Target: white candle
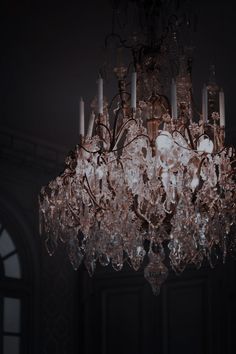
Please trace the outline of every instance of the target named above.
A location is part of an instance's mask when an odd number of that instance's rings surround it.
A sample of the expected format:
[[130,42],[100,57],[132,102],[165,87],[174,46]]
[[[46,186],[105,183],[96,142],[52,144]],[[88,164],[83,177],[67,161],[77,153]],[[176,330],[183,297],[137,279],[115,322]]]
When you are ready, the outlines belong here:
[[101,76],[99,76],[98,81],[98,112],[99,114],[103,114],[103,80]]
[[220,125],[221,127],[225,127],[225,102],[224,91],[222,90],[220,90],[219,95],[219,107],[220,121]]
[[176,83],[174,79],[172,79],[171,86],[171,114],[173,119],[177,119],[178,115],[177,106],[177,98],[176,87]]
[[81,96],[79,107],[79,132],[80,136],[84,137],[84,102]]
[[202,113],[203,123],[207,123],[208,119],[208,94],[206,85],[204,84],[202,91]]
[[136,110],[136,106],[137,94],[136,90],[137,78],[137,73],[135,72],[132,73],[131,82],[131,108],[135,110]]
[[93,111],[90,116],[88,128],[87,132],[87,136],[88,138],[92,137],[93,129],[95,118],[95,114]]

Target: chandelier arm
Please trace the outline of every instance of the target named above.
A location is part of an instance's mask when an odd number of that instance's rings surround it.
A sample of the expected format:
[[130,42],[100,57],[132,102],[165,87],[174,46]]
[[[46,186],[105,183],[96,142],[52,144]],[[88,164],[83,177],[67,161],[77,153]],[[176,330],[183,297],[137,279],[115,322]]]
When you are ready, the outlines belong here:
[[124,171],[124,166],[121,160],[120,159],[119,157],[117,160],[117,161],[121,166],[123,173]]
[[[134,209],[133,209],[136,215],[145,222],[148,223],[149,226],[151,224],[150,220],[147,219],[138,209],[138,207],[135,207],[133,204]],[[154,226],[153,224],[152,226]]]
[[[109,135],[109,142],[111,146],[112,137],[111,132],[107,125],[104,124],[99,122],[99,124],[98,122],[96,128],[97,130],[99,126],[104,127],[108,133]],[[103,137],[102,139],[105,143],[107,141],[104,141]]]
[[149,141],[150,142],[151,142],[150,137],[148,135],[144,134],[140,134],[138,135],[126,144],[119,148],[112,150],[112,152],[118,151],[126,147],[131,144],[131,143],[137,139],[142,136],[146,137]]
[[227,152],[228,155],[228,151],[229,147],[223,147],[222,149],[214,153],[211,154],[214,156],[221,154],[225,149]]
[[79,226],[80,225],[80,221],[78,217],[74,211],[73,210],[72,205],[71,207],[70,203],[67,203],[67,205],[69,208],[72,214],[78,222]]
[[[111,101],[108,107],[108,110],[111,111],[112,106],[115,100],[119,95],[120,97],[120,93],[117,93],[111,100]],[[125,91],[122,93],[124,93],[128,96],[131,97],[131,94],[129,92]],[[130,85],[130,83],[126,84],[129,85]]]
[[193,151],[191,150],[198,151],[196,150],[191,148],[190,147],[186,139],[186,138],[179,130],[175,129],[172,133],[173,140],[174,139],[173,134],[176,132],[181,135],[186,142],[189,147],[189,148],[187,148],[178,143],[174,140],[174,142],[179,146],[187,150]]
[[165,198],[165,201],[163,203],[163,208],[166,213],[170,215],[171,214],[173,213],[173,210],[168,210],[165,205],[166,205],[167,200]]
[[110,105],[109,103],[108,110],[110,111],[114,101],[119,95],[119,93],[117,93],[111,100]]
[[95,205],[99,208],[103,210],[107,210],[101,206],[101,204],[100,206],[96,200],[96,198],[93,193],[90,186],[86,173],[84,176],[87,183],[87,187],[84,183],[84,187],[87,192],[93,201]]
[[199,151],[195,149],[185,147],[178,143],[179,142],[174,141],[175,143],[176,144],[180,147],[184,149],[189,151],[193,151],[199,153],[200,152],[205,153],[205,151]]
[[[121,128],[119,129],[121,130],[131,121],[133,120],[133,122],[134,120],[137,125],[137,120],[136,119],[132,117],[133,118],[129,118],[125,123],[124,122]],[[117,138],[120,133],[119,131],[117,135]]]
[[87,149],[82,145],[78,143],[77,142],[77,146],[78,146],[87,152],[92,154],[101,153],[101,149],[95,151],[91,151]]
[[223,147],[222,149],[214,153],[211,154],[215,156],[217,155],[220,155],[222,152],[226,150],[227,152],[228,148],[227,147]]
[[[101,137],[100,136],[100,141],[106,144],[108,143],[106,142],[105,138]],[[102,150],[101,148],[100,152],[101,154],[103,150],[104,150],[102,146]]]
[[[168,109],[164,104],[165,103],[161,103],[161,105],[160,105],[163,110],[165,113],[163,114],[169,114],[170,109],[170,105],[168,105]],[[162,95],[162,96],[159,97],[165,97],[166,99],[166,96]]]
[[[197,152],[197,153],[202,152],[204,153],[206,151],[200,151],[194,148],[190,148],[190,147],[188,148],[183,146],[174,140],[175,144],[176,144],[180,147],[187,150]],[[173,137],[173,133],[176,132],[178,133],[186,140],[183,134],[177,130],[174,130],[172,134]],[[213,155],[216,155],[220,153],[226,149],[228,148],[224,148],[218,152],[214,153],[210,153]],[[204,132],[201,136],[205,136],[204,135],[208,137],[208,134],[207,136]]]
[[125,130],[124,131],[125,126],[133,120],[137,123],[137,120],[134,118],[129,118],[121,127],[118,133],[117,134],[115,139],[116,139],[114,146],[114,148],[116,148],[119,141],[122,136],[122,134],[123,134]]
[[203,133],[201,134],[197,137],[196,141],[198,144],[198,142],[201,137],[205,137],[209,139],[210,139],[209,135],[205,134],[207,133]]
[[113,130],[113,134],[112,141],[110,147],[110,149],[112,152],[115,145],[116,140],[116,136],[117,124],[120,112],[120,110],[123,114],[123,111],[121,107],[120,106],[116,112],[114,121]]
[[227,152],[228,155],[228,150],[232,147],[234,150],[234,147],[233,146],[229,147],[224,147],[216,153],[214,154],[216,155],[222,153],[225,149]]
[[108,165],[114,162],[118,161],[118,159],[116,158],[112,160],[110,160],[110,161],[106,163]]
[[70,173],[65,173],[62,177],[62,178],[64,185],[68,185],[68,179],[69,177],[73,177],[75,175],[75,171]]
[[93,196],[90,191],[88,187],[84,185],[84,187],[86,191],[89,195],[93,202],[97,207],[102,209],[102,207],[98,204]]
[[[221,154],[224,150],[228,150],[230,148],[228,147],[223,147],[222,149],[216,152],[214,152],[210,153],[214,156]],[[200,138],[200,137],[204,136],[208,138],[209,139],[210,139],[209,135],[205,134],[207,133],[203,133],[197,137],[196,141],[198,142]],[[193,151],[199,152],[201,151],[195,150]],[[236,163],[236,160],[235,161]]]
[[[111,112],[113,103],[114,103],[115,99],[119,96],[120,96],[120,93],[117,93],[112,99],[110,105],[109,103],[108,109],[109,113],[114,113],[115,109],[114,108],[113,112]],[[129,101],[130,100],[131,94],[129,92],[125,91],[123,93],[128,96]],[[119,112],[117,112],[118,111],[123,108],[121,107],[120,107],[116,109],[116,115],[117,114],[119,114]]]
[[107,180],[108,186],[111,191],[113,196],[115,196],[116,195],[115,190],[112,186],[110,180],[110,175],[108,172],[107,176]]
[[105,165],[107,165],[107,163],[103,156],[101,155],[99,155],[97,159],[97,162],[99,166],[101,166],[100,159],[104,162]]
[[204,156],[201,160],[198,167],[197,172],[198,177],[200,177],[201,170],[203,163],[206,158],[206,156]]
[[193,150],[195,149],[195,148],[192,136],[188,125],[185,126],[185,127],[187,131],[190,142],[190,144]]

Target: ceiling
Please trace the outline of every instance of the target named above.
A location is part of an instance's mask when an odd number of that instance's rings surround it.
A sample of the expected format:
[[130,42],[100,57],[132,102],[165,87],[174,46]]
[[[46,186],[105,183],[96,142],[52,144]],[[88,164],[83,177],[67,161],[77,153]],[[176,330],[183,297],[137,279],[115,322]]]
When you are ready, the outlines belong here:
[[[66,2],[61,3],[52,1],[47,3],[31,4],[5,0],[1,13],[1,29],[3,36],[1,62],[1,106],[0,127],[62,147],[69,148],[78,141],[78,103],[81,95],[85,99],[87,118],[91,101],[96,94],[96,82],[99,68],[102,64],[104,55],[103,48],[105,36],[111,32],[111,8],[109,0]],[[198,14],[198,27],[193,39],[195,44],[193,77],[194,83],[194,91],[199,102],[202,84],[208,80],[208,68],[211,63],[215,63],[218,83],[225,89],[226,103],[226,130],[227,142],[233,144],[236,140],[236,108],[235,101],[236,71],[236,46],[235,42],[236,28],[232,1],[219,2],[207,0],[195,2],[193,11]]]

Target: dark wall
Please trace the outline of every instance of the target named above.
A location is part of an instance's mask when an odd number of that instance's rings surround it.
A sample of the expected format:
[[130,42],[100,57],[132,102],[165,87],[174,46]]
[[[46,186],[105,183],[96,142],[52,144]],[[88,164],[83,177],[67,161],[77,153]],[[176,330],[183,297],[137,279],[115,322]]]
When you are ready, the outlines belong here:
[[120,274],[110,271],[105,274],[102,270],[89,281],[86,274],[80,274],[80,286],[82,293],[80,297],[80,318],[84,318],[81,324],[80,335],[83,353],[92,353],[113,354],[124,353],[155,354],[160,353],[167,354],[185,354],[234,353],[236,349],[234,337],[234,328],[236,319],[235,282],[235,264],[229,262],[223,266],[218,266],[214,271],[207,268],[198,271],[190,270],[185,271],[180,277],[171,274],[167,282],[163,285],[159,296],[154,296],[149,286],[145,281],[142,274],[128,271],[124,271]]
[[[88,120],[91,102],[97,92],[96,83],[99,70],[103,64],[105,56],[104,45],[105,37],[111,33],[112,15],[111,0],[63,1],[19,2],[15,0],[3,0],[1,14],[2,52],[0,59],[1,80],[0,85],[0,103],[1,113],[0,118],[1,126],[61,146],[65,146],[69,149],[78,142],[78,104],[81,95],[85,101],[86,120]],[[225,89],[226,111],[226,136],[228,143],[236,142],[236,132],[234,96],[236,71],[236,46],[234,38],[236,34],[235,15],[235,2],[231,0],[220,1],[206,0],[195,1],[187,0],[181,0],[180,4],[188,3],[191,12],[198,17],[196,32],[191,33],[192,38],[191,43],[194,47],[193,70],[194,96],[200,109],[201,88],[208,79],[210,64],[215,64],[218,84]],[[112,77],[109,82],[105,82],[104,93],[109,98],[117,89]],[[128,1],[122,0],[121,4]]]
[[[28,302],[22,307],[21,320],[23,331],[20,354],[76,353],[77,334],[76,323],[78,319],[76,301],[77,303],[77,275],[73,270],[64,253],[59,248],[55,257],[50,257],[46,251],[43,239],[39,236],[38,203],[38,194],[41,187],[61,170],[61,151],[53,150],[45,145],[41,145],[26,139],[3,132],[0,138],[0,163],[1,167],[0,180],[0,219],[4,226],[13,237],[19,250],[21,265],[27,276],[25,282],[27,289],[26,297]],[[0,287],[0,295],[4,295],[4,289]],[[0,322],[4,316],[1,312]]]

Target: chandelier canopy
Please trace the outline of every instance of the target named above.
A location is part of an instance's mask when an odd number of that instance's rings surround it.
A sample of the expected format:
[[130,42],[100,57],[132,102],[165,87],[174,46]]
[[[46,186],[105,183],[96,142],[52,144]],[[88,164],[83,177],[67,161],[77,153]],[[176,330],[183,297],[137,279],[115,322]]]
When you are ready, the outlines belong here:
[[235,189],[236,157],[234,148],[224,146],[225,126],[224,94],[215,83],[214,67],[208,84],[202,88],[202,112],[197,119],[192,93],[191,68],[191,59],[189,49],[179,44],[179,24],[177,20],[173,21],[168,16],[168,25],[162,36],[142,39],[134,35],[130,41],[123,41],[120,36],[113,33],[108,39],[118,38],[120,46],[130,48],[133,56],[132,65],[126,66],[122,63],[114,68],[118,86],[118,92],[109,105],[103,95],[103,77],[98,78],[98,94],[92,105],[92,110],[86,135],[84,131],[84,101],[80,100],[80,142],[66,158],[64,172],[42,189],[39,197],[40,211],[40,231],[45,237],[48,253],[52,255],[59,241],[65,244],[72,265],[76,270],[83,260],[90,275],[94,272],[97,262],[104,266],[111,264],[116,271],[121,270],[125,261],[136,271],[145,263],[144,276],[150,283],[154,293],[158,293],[161,285],[168,275],[168,267],[180,274],[188,265],[195,265],[198,269],[206,258],[212,267],[218,257],[225,260],[226,254],[235,247],[233,228],[236,222],[236,193]]

